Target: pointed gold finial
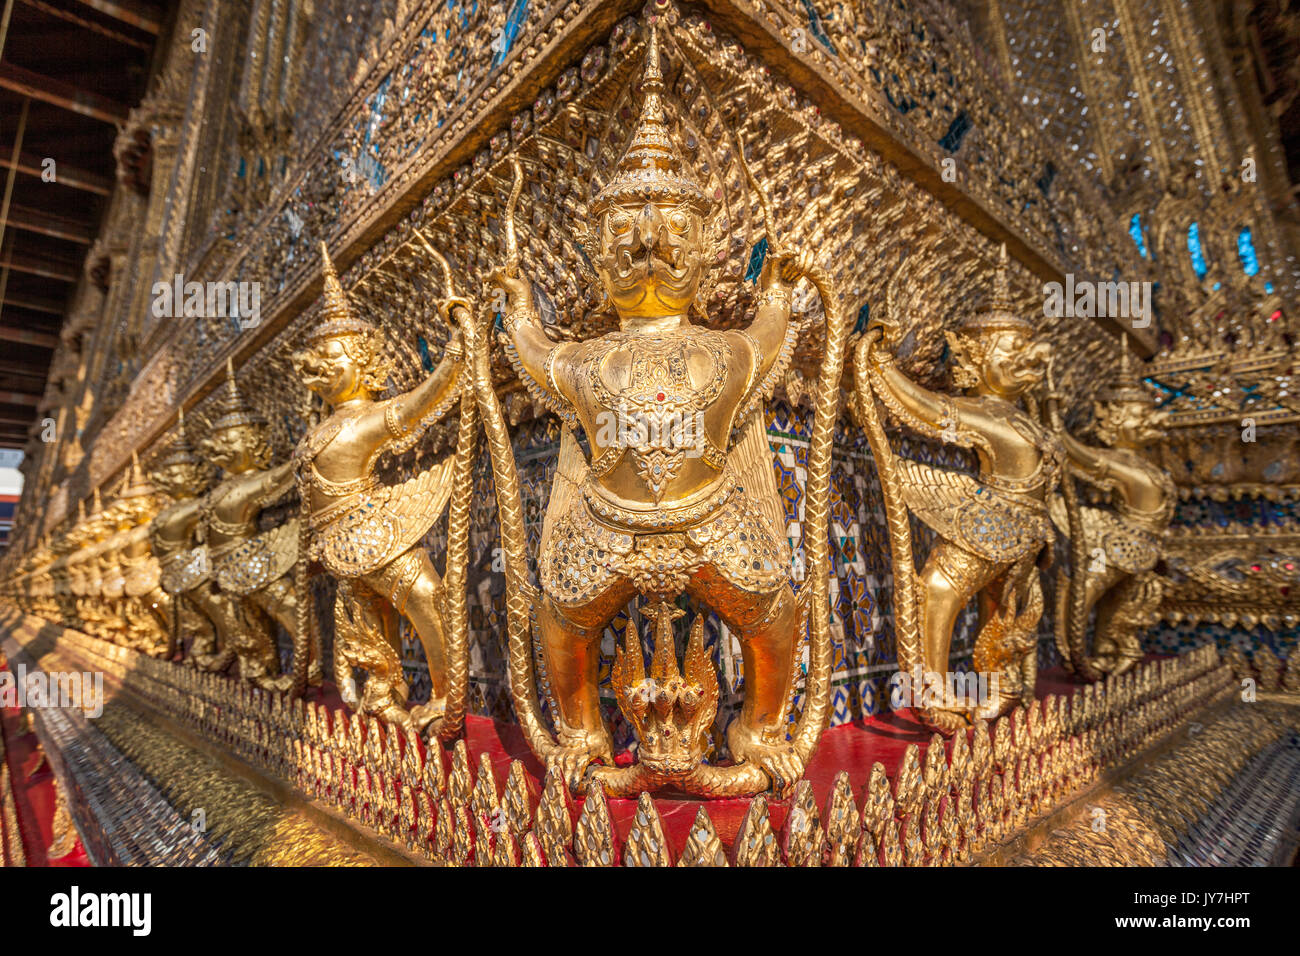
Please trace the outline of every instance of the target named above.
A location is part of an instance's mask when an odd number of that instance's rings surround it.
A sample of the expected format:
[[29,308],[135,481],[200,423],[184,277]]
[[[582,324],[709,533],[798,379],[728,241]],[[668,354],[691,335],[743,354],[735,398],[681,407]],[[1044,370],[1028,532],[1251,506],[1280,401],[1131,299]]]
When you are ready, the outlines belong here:
[[644,99],[639,117],[628,146],[617,165],[615,174],[593,199],[590,206],[592,216],[598,217],[612,204],[624,202],[666,201],[692,205],[701,214],[707,213],[712,203],[686,170],[676,151],[666,122],[663,98],[665,87],[659,61],[659,44],[656,27],[651,25],[642,80]]
[[999,331],[1019,331],[1030,335],[1033,331],[1033,325],[1016,314],[1014,301],[1010,293],[1009,260],[1006,244],[1002,242],[1000,248],[998,259],[993,278],[993,287],[986,310],[969,317],[960,324],[964,333],[983,333]]
[[355,316],[331,258],[326,244],[323,240],[319,243],[323,272],[322,304],[319,323],[308,332],[307,343],[351,335],[369,335],[377,331],[372,324]]
[[1154,404],[1155,398],[1143,385],[1141,380],[1142,376],[1133,368],[1127,334],[1121,334],[1121,351],[1119,372],[1113,380],[1105,384],[1098,390],[1097,399],[1102,402],[1138,402],[1146,404]]
[[248,424],[265,425],[266,420],[245,403],[239,391],[233,367],[233,356],[228,356],[226,362],[226,378],[224,392],[217,397],[215,403],[214,417],[209,427],[212,431]]

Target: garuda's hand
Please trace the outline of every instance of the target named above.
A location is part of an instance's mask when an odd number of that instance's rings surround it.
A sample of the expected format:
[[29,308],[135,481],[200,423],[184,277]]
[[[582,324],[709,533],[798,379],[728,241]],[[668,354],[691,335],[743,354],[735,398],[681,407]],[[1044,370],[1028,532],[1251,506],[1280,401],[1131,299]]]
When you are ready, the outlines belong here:
[[868,358],[877,363],[889,362],[893,360],[893,354],[897,347],[900,336],[900,329],[897,321],[889,318],[873,317],[869,322],[864,336],[868,342]]
[[[518,311],[535,311],[531,283],[518,271],[502,266],[492,271],[486,279],[491,290],[499,289],[504,291],[506,297],[503,313],[506,317]],[[492,311],[500,311],[498,297],[489,294],[494,307]]]
[[770,255],[766,258],[760,277],[759,284],[762,291],[771,290],[789,292],[799,278],[809,273],[814,267],[811,254],[805,251],[797,254],[786,254]]

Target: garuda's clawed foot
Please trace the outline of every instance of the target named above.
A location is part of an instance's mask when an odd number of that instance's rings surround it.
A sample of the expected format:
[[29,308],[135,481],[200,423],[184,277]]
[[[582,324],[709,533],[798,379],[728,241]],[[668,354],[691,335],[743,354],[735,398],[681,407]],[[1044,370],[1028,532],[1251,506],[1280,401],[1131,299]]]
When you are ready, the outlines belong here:
[[438,723],[444,718],[446,711],[446,698],[431,699],[428,703],[414,705],[410,710],[410,722],[416,730],[423,734],[427,732],[430,737],[436,733]]
[[591,731],[561,726],[559,732],[559,745],[547,759],[547,769],[557,769],[572,792],[578,793],[585,790],[587,768],[600,760],[610,766],[614,764],[611,739],[605,730]]
[[952,736],[959,731],[965,731],[971,724],[967,711],[935,707],[928,708],[918,708],[916,712],[923,723],[946,737]]
[[750,727],[740,719],[735,719],[727,730],[727,741],[733,759],[738,763],[746,762],[755,764],[762,769],[770,781],[772,792],[778,796],[786,796],[802,776],[804,771],[804,762],[796,752],[792,743],[776,733]]

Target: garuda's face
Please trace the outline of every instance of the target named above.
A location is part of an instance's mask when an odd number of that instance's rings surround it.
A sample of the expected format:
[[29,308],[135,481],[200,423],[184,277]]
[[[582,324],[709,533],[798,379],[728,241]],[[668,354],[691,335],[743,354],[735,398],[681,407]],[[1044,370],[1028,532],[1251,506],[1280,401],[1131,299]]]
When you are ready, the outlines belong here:
[[993,334],[987,345],[981,372],[985,382],[991,392],[1009,399],[1018,396],[1041,379],[1045,372],[1049,349],[1046,343],[1031,344],[1023,333],[1016,331],[1000,331]]
[[305,386],[332,405],[349,397],[357,392],[361,383],[362,367],[340,338],[329,338],[294,354],[293,362]]
[[706,267],[702,218],[690,206],[647,202],[643,204],[620,204],[612,206],[601,216],[597,268],[603,285],[621,318],[653,318],[685,314],[696,295]]
[[1164,414],[1155,411],[1146,403],[1134,401],[1112,402],[1105,411],[1116,446],[1137,449],[1147,446],[1161,438],[1164,432],[1163,426]]
[[195,496],[203,487],[203,473],[195,463],[174,462],[156,469],[151,475],[151,479],[155,485],[161,488],[168,494],[176,498],[187,498]]
[[214,430],[204,442],[204,448],[210,460],[226,472],[236,474],[251,470],[256,466],[258,449],[262,440],[262,435],[258,426],[247,424],[240,424]]

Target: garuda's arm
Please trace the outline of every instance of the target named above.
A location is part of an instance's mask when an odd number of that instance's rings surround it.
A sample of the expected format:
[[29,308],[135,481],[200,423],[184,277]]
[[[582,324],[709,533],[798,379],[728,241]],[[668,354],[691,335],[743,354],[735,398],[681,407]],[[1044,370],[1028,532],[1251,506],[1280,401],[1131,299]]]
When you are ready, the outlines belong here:
[[464,367],[464,352],[459,331],[454,330],[439,365],[419,384],[409,391],[383,403],[383,444],[395,442],[402,448],[408,447],[418,436],[425,426],[438,419],[449,410],[457,398]]
[[578,348],[577,343],[555,343],[550,339],[536,310],[529,281],[520,275],[509,275],[502,272],[492,277],[507,293],[506,311],[503,322],[505,330],[501,340],[510,363],[528,390],[530,396],[571,426],[576,422],[576,416],[569,399],[563,392],[559,383],[565,379],[564,370],[568,354]]
[[[963,428],[961,410],[964,403],[960,398],[932,391],[916,383],[896,368],[891,354],[877,343],[866,349],[868,378],[872,389],[894,418],[920,434],[970,448],[977,443],[969,428]],[[871,396],[861,396],[861,400],[868,400]]]
[[1106,450],[1094,447],[1079,441],[1066,431],[1062,430],[1057,435],[1067,455],[1070,472],[1094,485],[1105,486],[1113,485],[1112,463]]
[[760,278],[761,290],[757,298],[755,317],[743,334],[754,354],[754,367],[750,376],[750,386],[743,406],[736,419],[743,421],[756,404],[770,393],[789,365],[798,332],[791,320],[791,292],[794,284],[808,267],[804,258],[768,256]]

